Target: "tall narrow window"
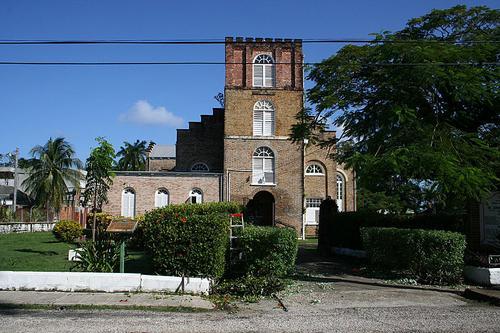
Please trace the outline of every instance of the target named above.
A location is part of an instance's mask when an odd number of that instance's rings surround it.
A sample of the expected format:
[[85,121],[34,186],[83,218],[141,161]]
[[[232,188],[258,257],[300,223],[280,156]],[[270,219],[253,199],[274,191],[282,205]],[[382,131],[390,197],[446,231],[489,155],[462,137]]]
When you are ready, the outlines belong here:
[[168,205],[169,199],[169,195],[167,190],[165,189],[160,189],[156,191],[155,196],[155,208],[158,208],[163,207]]
[[191,190],[189,196],[189,202],[195,204],[202,203],[203,201],[203,194],[201,190],[197,188],[195,188]]
[[132,188],[127,188],[122,191],[122,196],[121,215],[124,217],[134,218],[135,216],[135,192]]
[[253,87],[274,87],[275,83],[275,68],[273,59],[271,56],[264,54],[260,54],[255,58],[253,66]]
[[253,136],[270,136],[274,135],[274,108],[272,103],[268,101],[259,101],[255,103],[253,113]]
[[270,148],[266,147],[260,147],[255,150],[253,155],[252,178],[252,184],[264,185],[275,184],[275,164],[274,153]]
[[343,175],[337,173],[336,177],[337,189],[336,204],[337,202],[338,209],[340,212],[344,211],[344,193],[345,183]]

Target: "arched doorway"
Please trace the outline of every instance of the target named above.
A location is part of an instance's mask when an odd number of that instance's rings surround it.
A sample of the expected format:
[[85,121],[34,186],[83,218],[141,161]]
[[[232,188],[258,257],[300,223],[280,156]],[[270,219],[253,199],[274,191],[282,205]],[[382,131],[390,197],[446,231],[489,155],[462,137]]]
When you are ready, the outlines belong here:
[[260,191],[248,202],[247,207],[247,215],[252,222],[256,225],[263,226],[274,226],[274,207],[275,203],[274,196],[270,193],[266,191]]

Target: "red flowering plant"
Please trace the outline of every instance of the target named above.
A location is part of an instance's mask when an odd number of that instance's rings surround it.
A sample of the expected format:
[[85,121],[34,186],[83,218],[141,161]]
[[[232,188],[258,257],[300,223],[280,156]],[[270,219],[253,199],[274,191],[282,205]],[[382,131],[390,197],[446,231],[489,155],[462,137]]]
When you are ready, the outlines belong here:
[[212,277],[216,278],[222,276],[225,266],[225,257],[228,246],[229,220],[229,214],[241,212],[241,205],[234,203],[222,202],[216,203],[171,205],[148,212],[145,216],[145,243],[146,249],[152,256],[153,267],[156,273],[164,275]]

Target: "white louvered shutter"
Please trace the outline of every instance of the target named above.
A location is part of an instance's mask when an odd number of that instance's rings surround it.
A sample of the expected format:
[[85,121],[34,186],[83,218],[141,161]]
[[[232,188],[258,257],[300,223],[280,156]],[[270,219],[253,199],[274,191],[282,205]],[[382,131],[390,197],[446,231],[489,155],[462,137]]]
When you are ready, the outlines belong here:
[[263,160],[263,169],[264,173],[265,183],[269,183],[273,184],[274,182],[274,159],[268,158],[267,158]]
[[121,210],[121,216],[125,216],[124,217],[128,215],[128,210],[127,195],[124,191],[122,194]]
[[263,83],[264,71],[264,65],[260,64],[256,64],[253,66],[254,72],[254,86],[257,87],[262,87],[264,82]]
[[263,121],[264,113],[263,111],[255,110],[253,116],[253,135],[256,136],[261,136],[263,133],[263,125],[264,119]]
[[254,158],[253,161],[253,180],[252,180],[254,184],[262,184],[264,181],[264,177],[263,166],[264,160],[261,158]]
[[273,87],[274,85],[274,74],[275,76],[274,66],[272,65],[264,65],[264,86],[267,87]]
[[274,134],[274,112],[270,111],[266,111],[265,113],[264,111],[263,124],[263,135],[266,136],[270,136]]

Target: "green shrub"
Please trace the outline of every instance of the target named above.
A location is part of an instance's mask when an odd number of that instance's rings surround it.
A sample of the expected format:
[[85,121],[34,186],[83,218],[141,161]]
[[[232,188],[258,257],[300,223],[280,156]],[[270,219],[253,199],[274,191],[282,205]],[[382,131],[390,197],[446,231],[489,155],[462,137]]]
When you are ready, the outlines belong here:
[[453,284],[461,281],[464,262],[464,254],[466,243],[464,235],[459,233],[435,230],[384,228],[362,228],[361,230],[364,247],[372,264],[379,268],[395,270],[408,274],[409,277],[425,283],[442,284]]
[[[414,229],[439,230],[459,232],[463,232],[463,217],[459,215],[440,214],[432,215],[396,216],[367,211],[359,211],[357,212],[345,212],[334,214],[328,218],[331,220],[330,226],[319,230],[320,238],[324,237],[329,240],[330,246],[358,249],[362,249],[360,228],[367,227],[391,227],[403,229]],[[321,235],[325,231],[327,236]]]
[[71,220],[62,220],[57,222],[53,229],[53,233],[57,239],[65,242],[70,243],[74,242],[77,238],[81,237],[83,233],[83,229],[79,223],[75,221]]
[[239,213],[243,211],[244,207],[238,203],[230,202],[208,202],[210,203],[194,204],[188,204],[170,205],[160,208],[158,208],[152,211],[156,214],[160,214],[164,220],[171,218],[176,218],[179,216],[200,215],[204,215],[216,213],[221,213],[225,214],[234,213]]
[[292,272],[295,266],[295,262],[298,244],[295,229],[287,228],[249,226],[244,228],[239,240],[239,244],[243,253],[243,259],[238,270],[244,275],[249,275],[263,277],[282,277]]
[[75,261],[75,267],[83,271],[90,272],[114,272],[119,265],[120,255],[120,244],[107,239],[98,239],[94,242],[88,241],[82,244],[81,249],[77,249],[76,251],[81,261]]
[[[113,216],[107,213],[106,213],[100,212],[102,213],[96,213],[96,234],[98,235],[104,233],[111,222],[113,218]],[[86,228],[91,231],[93,226],[93,213],[92,212],[88,214]]]
[[178,215],[177,217],[165,216],[163,208],[146,213],[144,223],[144,230],[145,246],[152,255],[153,270],[162,275],[213,277],[220,277],[224,273],[225,257],[228,246],[228,234],[229,230],[228,215],[217,213],[205,215]]

